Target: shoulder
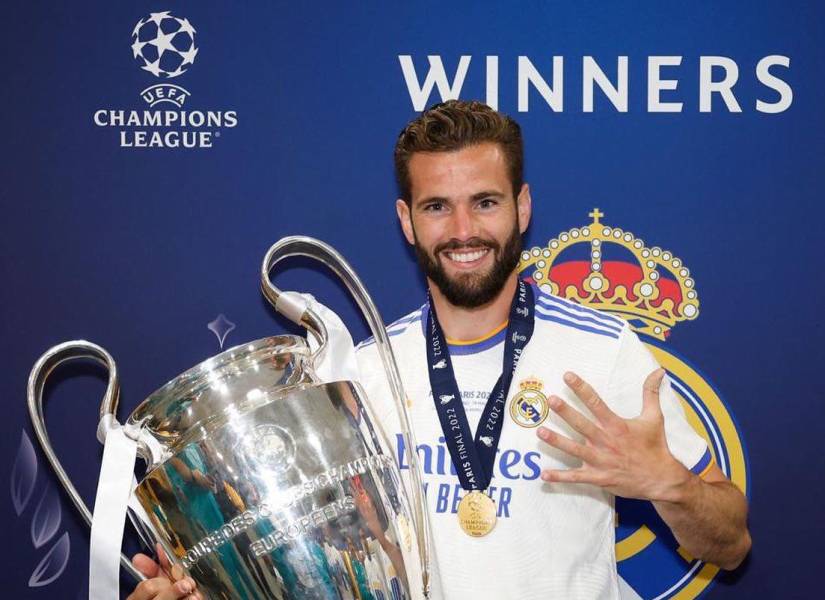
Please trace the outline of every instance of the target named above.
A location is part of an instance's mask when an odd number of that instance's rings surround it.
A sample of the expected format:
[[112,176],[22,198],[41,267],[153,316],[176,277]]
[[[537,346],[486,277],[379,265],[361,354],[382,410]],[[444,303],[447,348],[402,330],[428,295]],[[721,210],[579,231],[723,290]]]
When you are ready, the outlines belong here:
[[[425,316],[426,304],[387,325],[385,330],[395,351],[402,349],[410,341],[418,341],[423,332],[421,322]],[[374,337],[368,337],[356,346],[356,354],[359,362],[366,362],[372,360],[379,360],[378,353]]]
[[[355,352],[360,375],[360,382],[380,423],[394,423],[397,417],[395,404],[380,354],[374,338],[370,337],[358,344]],[[426,319],[426,304],[398,319],[385,327],[405,388],[409,387],[409,373],[417,367],[424,349],[422,319]]]
[[[407,334],[420,332],[422,316],[427,305],[422,306],[393,322],[384,328],[390,339],[395,342],[394,338]],[[360,342],[356,347],[356,352],[361,352],[375,345],[375,339],[371,336]]]
[[578,304],[572,301],[551,294],[537,287],[534,287],[537,321],[548,325],[586,334],[589,337],[618,340],[625,336],[629,326],[626,321],[610,314]]

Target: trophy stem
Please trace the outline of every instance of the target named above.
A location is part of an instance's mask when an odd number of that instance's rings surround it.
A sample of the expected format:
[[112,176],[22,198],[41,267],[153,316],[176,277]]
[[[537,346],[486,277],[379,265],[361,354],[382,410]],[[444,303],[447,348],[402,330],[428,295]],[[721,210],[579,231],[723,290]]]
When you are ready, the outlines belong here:
[[422,563],[422,574],[425,598],[429,596],[429,528],[416,442],[405,400],[406,396],[392,348],[380,315],[365,287],[349,264],[334,248],[314,238],[303,236],[290,236],[281,239],[270,248],[263,261],[261,272],[262,291],[276,310],[294,322],[306,328],[319,339],[320,347],[315,356],[324,351],[327,334],[321,318],[310,309],[302,299],[283,292],[270,281],[270,272],[281,259],[293,256],[304,256],[315,259],[330,268],[344,283],[356,301],[372,332],[384,367],[402,428],[402,433],[409,455],[410,469],[413,481],[414,515],[416,523],[418,548]]
[[[70,479],[55,453],[50,441],[44,418],[42,395],[46,380],[52,371],[64,362],[75,359],[92,359],[107,368],[109,377],[107,388],[100,406],[100,418],[109,415],[114,419],[119,399],[119,383],[116,364],[110,354],[100,346],[84,340],[75,340],[56,345],[43,354],[33,367],[29,377],[27,389],[27,402],[35,433],[42,448],[58,479],[76,508],[88,526],[92,526],[92,514]],[[127,556],[121,552],[120,565],[138,581],[146,579],[132,564]],[[99,439],[102,433],[98,431]]]

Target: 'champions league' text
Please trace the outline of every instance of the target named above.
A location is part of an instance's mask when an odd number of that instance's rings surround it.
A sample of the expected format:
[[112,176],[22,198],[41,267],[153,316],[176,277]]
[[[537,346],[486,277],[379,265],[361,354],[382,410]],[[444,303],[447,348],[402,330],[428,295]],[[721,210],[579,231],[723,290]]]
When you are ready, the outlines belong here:
[[125,148],[208,148],[213,146],[214,137],[220,136],[220,128],[233,128],[238,124],[237,111],[220,111],[128,110],[113,110],[99,109],[94,114],[94,123],[99,127],[110,127],[119,128],[119,146]]

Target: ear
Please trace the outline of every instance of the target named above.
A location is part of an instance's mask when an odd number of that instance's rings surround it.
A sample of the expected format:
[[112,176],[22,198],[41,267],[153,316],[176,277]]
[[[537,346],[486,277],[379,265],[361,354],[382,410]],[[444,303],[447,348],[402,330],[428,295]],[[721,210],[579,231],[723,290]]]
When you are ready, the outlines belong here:
[[517,208],[519,228],[520,233],[524,233],[527,229],[530,221],[532,209],[531,206],[531,199],[529,187],[528,183],[524,183],[517,198]]
[[401,227],[406,239],[411,245],[415,243],[415,239],[412,224],[410,207],[408,205],[403,199],[397,199],[396,204],[396,211]]

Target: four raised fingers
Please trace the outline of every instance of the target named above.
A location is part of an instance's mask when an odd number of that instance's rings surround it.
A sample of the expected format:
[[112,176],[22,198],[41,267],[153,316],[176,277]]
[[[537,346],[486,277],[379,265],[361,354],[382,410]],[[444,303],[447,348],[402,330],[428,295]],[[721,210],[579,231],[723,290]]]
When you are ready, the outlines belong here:
[[[583,483],[603,486],[607,484],[599,467],[600,452],[598,442],[615,435],[620,435],[623,427],[627,431],[627,422],[612,411],[589,384],[572,372],[566,372],[563,377],[565,382],[596,418],[598,425],[557,396],[550,396],[548,400],[550,407],[567,423],[591,442],[596,442],[597,448],[578,443],[565,436],[543,427],[537,430],[538,436],[548,444],[582,460],[586,464],[576,469],[544,469],[541,473],[541,480],[548,482]],[[647,376],[643,385],[642,414],[661,416],[659,392],[665,373],[664,369],[659,368]]]

